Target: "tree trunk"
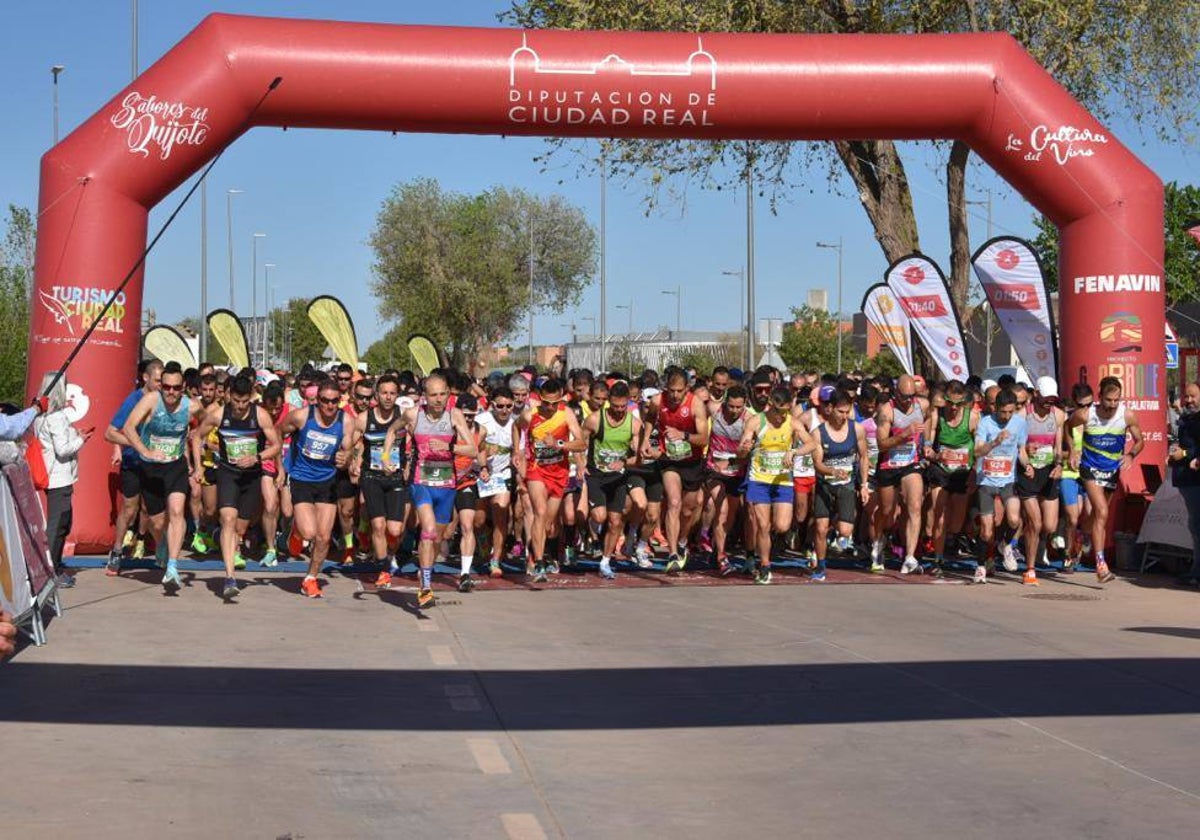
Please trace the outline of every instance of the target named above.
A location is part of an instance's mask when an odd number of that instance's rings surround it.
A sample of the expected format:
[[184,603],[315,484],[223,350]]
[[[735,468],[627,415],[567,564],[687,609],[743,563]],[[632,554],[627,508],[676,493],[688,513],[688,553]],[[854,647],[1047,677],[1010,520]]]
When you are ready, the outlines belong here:
[[858,190],[860,200],[871,222],[878,241],[890,263],[919,250],[919,239],[912,199],[903,163],[893,142],[889,140],[870,140],[866,141],[834,141],[835,148]]
[[951,252],[949,285],[952,298],[960,314],[966,317],[971,267],[970,263],[971,253],[967,206],[965,196],[965,172],[970,153],[970,147],[962,141],[954,140],[947,166],[947,182],[948,216]]

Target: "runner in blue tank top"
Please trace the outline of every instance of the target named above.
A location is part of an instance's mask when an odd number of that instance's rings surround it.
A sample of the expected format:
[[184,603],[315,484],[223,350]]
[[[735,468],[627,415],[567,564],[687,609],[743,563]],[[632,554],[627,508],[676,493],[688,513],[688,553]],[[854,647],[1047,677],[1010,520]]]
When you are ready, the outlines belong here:
[[813,541],[818,565],[811,578],[812,582],[823,582],[825,578],[825,561],[828,548],[827,537],[831,520],[837,519],[837,545],[839,553],[847,553],[853,550],[852,539],[859,501],[865,504],[868,498],[867,481],[870,466],[866,437],[860,425],[851,418],[854,405],[853,395],[845,391],[836,391],[828,403],[831,408],[826,421],[818,426],[819,444],[813,453],[815,471],[817,478],[814,508],[816,533]]
[[[1088,408],[1076,410],[1068,421],[1063,434],[1069,453],[1071,467],[1079,471],[1080,481],[1092,506],[1092,534],[1097,577],[1103,583],[1114,579],[1105,559],[1105,549],[1110,499],[1118,484],[1120,471],[1132,466],[1133,459],[1143,450],[1144,442],[1137,416],[1122,405],[1122,383],[1115,377],[1105,377],[1100,381],[1098,401]],[[1077,427],[1083,427],[1082,449],[1075,447],[1073,431]],[[1132,438],[1133,444],[1129,451],[1125,451],[1127,437]]]
[[139,458],[142,499],[158,549],[158,559],[167,567],[161,583],[170,595],[182,587],[177,568],[177,560],[181,552],[186,529],[184,513],[189,485],[189,475],[185,447],[191,419],[204,411],[201,402],[191,401],[184,393],[183,375],[178,363],[170,363],[163,369],[160,391],[145,394],[129,414],[121,431]]
[[279,426],[279,436],[293,435],[288,458],[284,466],[289,475],[294,513],[294,528],[299,538],[311,542],[311,558],[307,574],[302,584],[302,594],[311,598],[322,597],[316,576],[329,552],[332,531],[337,513],[334,485],[338,469],[344,468],[349,462],[354,429],[339,406],[341,397],[337,382],[328,378],[319,383],[316,404],[292,411]]

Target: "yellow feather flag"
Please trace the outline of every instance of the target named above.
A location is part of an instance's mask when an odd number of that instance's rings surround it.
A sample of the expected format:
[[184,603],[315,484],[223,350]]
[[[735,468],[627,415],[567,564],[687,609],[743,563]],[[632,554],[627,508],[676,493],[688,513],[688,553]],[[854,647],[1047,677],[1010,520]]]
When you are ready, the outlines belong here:
[[318,296],[309,303],[307,310],[309,318],[316,326],[338,359],[357,369],[359,362],[356,335],[352,321],[343,304],[337,299],[331,296]]
[[440,366],[439,354],[433,342],[426,336],[419,334],[414,334],[408,338],[408,347],[411,355],[421,372],[423,376],[427,376],[436,368]]
[[166,325],[156,325],[148,330],[143,337],[144,350],[164,363],[175,361],[185,370],[197,367],[197,363],[194,355],[183,336],[175,329]]
[[210,313],[207,317],[210,335],[215,339],[224,351],[231,364],[240,369],[249,367],[249,352],[248,343],[243,326],[235,313],[227,309],[218,309]]

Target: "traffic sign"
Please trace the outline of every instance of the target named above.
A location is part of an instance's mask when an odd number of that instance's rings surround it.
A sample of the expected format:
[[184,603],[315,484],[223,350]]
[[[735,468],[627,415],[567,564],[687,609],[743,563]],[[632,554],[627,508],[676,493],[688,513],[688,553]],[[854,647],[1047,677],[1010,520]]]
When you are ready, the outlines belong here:
[[1176,342],[1166,342],[1165,346],[1166,350],[1166,369],[1179,369],[1179,344]]

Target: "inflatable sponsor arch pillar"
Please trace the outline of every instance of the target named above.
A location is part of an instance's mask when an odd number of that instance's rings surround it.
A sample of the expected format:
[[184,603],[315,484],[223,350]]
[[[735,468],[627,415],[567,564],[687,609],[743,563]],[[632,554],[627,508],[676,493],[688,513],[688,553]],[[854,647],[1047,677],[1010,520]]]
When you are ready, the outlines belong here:
[[[144,248],[149,210],[249,127],[264,126],[523,135],[716,139],[819,140],[850,138],[961,138],[1061,230],[1063,387],[1113,374],[1124,380],[1126,397],[1140,412],[1149,439],[1143,461],[1158,464],[1165,458],[1162,182],[1026,54],[1016,41],[1004,34],[892,36],[713,34],[535,31],[362,24],[213,15],[43,157],[28,389],[33,392],[44,371],[57,368]],[[138,353],[143,276],[137,275],[69,372],[91,402],[89,421],[103,429],[125,393]],[[97,435],[83,453],[75,536],[82,546],[99,547],[110,539],[109,448]],[[284,82],[256,108],[275,76]]]

